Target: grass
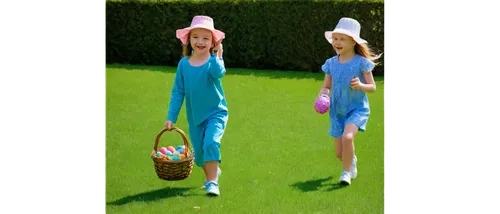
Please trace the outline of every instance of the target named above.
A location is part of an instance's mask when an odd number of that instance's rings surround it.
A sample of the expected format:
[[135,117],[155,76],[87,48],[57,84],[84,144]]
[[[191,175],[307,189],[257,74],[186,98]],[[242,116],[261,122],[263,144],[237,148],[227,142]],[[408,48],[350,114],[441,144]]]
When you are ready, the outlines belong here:
[[[384,92],[383,77],[376,77],[377,92],[368,95],[372,111],[367,127],[367,132],[358,134],[355,141],[359,175],[350,187],[341,187],[338,183],[342,164],[336,159],[332,138],[328,136],[329,120],[327,115],[318,115],[312,106],[322,82],[323,74],[317,73],[257,70],[228,68],[223,83],[229,109],[229,121],[222,143],[222,175],[220,180],[221,196],[214,198],[205,196],[204,191],[199,188],[205,178],[201,169],[195,166],[190,177],[181,181],[171,182],[158,179],[150,156],[156,135],[162,129],[168,109],[169,99],[175,73],[175,67],[107,65],[106,78],[106,213],[383,213],[384,207],[384,105],[383,98]],[[167,132],[161,137],[160,146],[178,145],[183,142],[177,133]],[[188,133],[184,107],[182,108],[177,126]],[[195,210],[193,206],[199,206],[201,210]]]

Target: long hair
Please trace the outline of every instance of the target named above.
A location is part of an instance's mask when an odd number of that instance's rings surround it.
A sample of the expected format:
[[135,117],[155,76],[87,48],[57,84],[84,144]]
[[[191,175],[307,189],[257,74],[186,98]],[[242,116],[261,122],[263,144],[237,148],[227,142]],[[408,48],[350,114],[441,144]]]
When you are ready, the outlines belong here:
[[372,50],[366,43],[362,44],[360,44],[356,43],[355,48],[354,46],[355,53],[360,55],[375,63],[375,65],[380,64],[376,61],[381,57],[382,54],[375,54]]
[[[183,47],[182,53],[182,57],[189,56],[191,56],[193,52],[193,50],[190,43],[190,33],[188,33],[188,38],[187,43],[186,45],[182,45]],[[212,55],[214,52],[214,47],[211,47],[209,50],[209,51]],[[215,45],[216,43],[213,39],[212,41],[212,45]]]

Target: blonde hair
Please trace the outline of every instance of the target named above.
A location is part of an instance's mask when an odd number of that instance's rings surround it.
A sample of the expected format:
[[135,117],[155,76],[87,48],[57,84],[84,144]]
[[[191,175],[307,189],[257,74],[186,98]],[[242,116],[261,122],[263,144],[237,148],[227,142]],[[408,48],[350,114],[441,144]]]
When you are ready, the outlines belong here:
[[[182,53],[182,57],[189,56],[191,56],[193,50],[190,44],[190,33],[188,33],[188,38],[187,43],[186,45],[182,45],[183,48]],[[214,53],[214,47],[209,48],[209,52],[212,54]],[[213,39],[212,40],[212,44],[215,45],[216,43],[216,42],[214,39],[213,41],[214,37],[212,34]]]
[[355,48],[354,46],[355,53],[360,55],[366,58],[377,65],[380,63],[376,62],[381,56],[383,54],[375,54],[372,50],[366,43],[362,44],[360,44],[356,43]]

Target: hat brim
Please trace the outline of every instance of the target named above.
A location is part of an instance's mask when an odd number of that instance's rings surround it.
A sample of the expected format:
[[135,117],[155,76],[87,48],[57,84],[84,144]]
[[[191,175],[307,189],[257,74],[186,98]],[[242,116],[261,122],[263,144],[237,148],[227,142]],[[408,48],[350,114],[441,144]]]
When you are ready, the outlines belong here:
[[342,29],[336,29],[333,31],[326,31],[324,35],[325,35],[325,37],[329,43],[332,43],[332,33],[338,33],[345,34],[351,37],[359,44],[369,43],[367,41],[361,38],[354,35],[349,31]]
[[185,45],[187,44],[188,40],[188,35],[191,30],[196,28],[200,28],[205,29],[211,31],[212,34],[216,43],[215,45],[217,45],[221,43],[221,42],[225,37],[225,33],[219,30],[215,29],[208,28],[204,25],[195,25],[193,26],[181,29],[178,29],[176,32],[176,37],[181,40],[182,44]]

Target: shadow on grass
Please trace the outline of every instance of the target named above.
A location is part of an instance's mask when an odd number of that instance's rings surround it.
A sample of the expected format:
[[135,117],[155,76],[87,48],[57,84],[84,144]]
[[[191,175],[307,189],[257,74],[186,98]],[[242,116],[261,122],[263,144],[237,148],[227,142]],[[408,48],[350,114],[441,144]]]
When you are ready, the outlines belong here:
[[339,189],[346,187],[347,186],[339,183],[341,182],[335,183],[331,183],[330,181],[333,177],[332,176],[320,179],[310,180],[302,182],[299,182],[289,185],[300,190],[304,192],[319,191],[331,191]]
[[141,193],[134,195],[125,197],[112,202],[107,202],[106,205],[123,205],[132,202],[148,202],[153,201],[170,198],[173,197],[183,197],[192,196],[192,194],[184,194],[187,192],[192,189],[194,189],[194,187],[186,188],[182,188],[174,187],[176,188],[166,187],[168,188],[164,188],[152,191]]
[[[227,72],[226,75],[231,76],[245,75],[250,76],[264,77],[272,79],[313,79],[318,81],[322,81],[324,79],[324,75],[322,71],[314,72],[297,71],[277,70],[256,69],[236,68],[227,68]],[[171,73],[176,73],[176,67],[168,66],[142,65],[111,64],[107,64],[105,68],[114,69],[139,70],[158,72]],[[382,76],[374,76],[376,83],[383,83],[384,77]]]

